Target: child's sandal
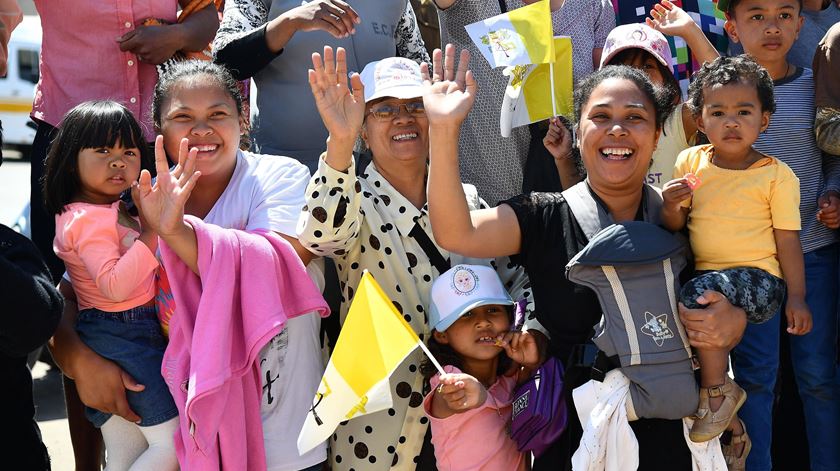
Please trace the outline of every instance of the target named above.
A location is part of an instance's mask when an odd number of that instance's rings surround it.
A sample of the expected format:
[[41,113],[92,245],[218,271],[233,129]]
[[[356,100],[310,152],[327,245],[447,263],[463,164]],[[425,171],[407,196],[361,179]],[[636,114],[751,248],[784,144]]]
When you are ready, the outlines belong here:
[[[721,440],[721,447],[728,471],[744,471],[747,457],[751,450],[752,443],[743,422],[739,418],[743,432],[739,435],[732,435],[728,445]],[[736,455],[737,445],[744,444],[740,454]]]
[[[735,383],[727,378],[726,382],[722,385],[705,388],[700,388],[700,400],[695,421],[689,435],[690,439],[694,442],[703,442],[713,439],[725,431],[746,399],[746,392]],[[724,396],[720,408],[716,411],[712,411],[709,402],[709,398]]]

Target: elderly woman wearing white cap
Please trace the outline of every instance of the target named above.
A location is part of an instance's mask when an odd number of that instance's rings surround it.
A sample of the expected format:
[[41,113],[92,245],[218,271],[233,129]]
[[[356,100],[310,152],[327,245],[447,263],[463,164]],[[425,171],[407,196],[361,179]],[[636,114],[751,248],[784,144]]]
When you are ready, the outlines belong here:
[[[514,271],[508,259],[467,259],[440,248],[433,240],[426,203],[426,179],[429,148],[429,125],[423,106],[423,87],[420,68],[415,62],[400,58],[390,58],[368,64],[360,75],[353,74],[348,88],[345,52],[325,47],[323,57],[313,53],[314,70],[309,70],[309,79],[318,109],[330,135],[323,155],[306,191],[307,203],[298,226],[299,241],[315,254],[333,258],[337,264],[342,293],[341,319],[345,317],[364,269],[369,271],[421,339],[428,338],[430,330],[427,310],[432,282],[452,264],[463,263],[493,265],[515,299],[531,297],[527,279],[521,271]],[[423,411],[423,379],[419,369],[423,354],[418,351],[407,358],[391,377],[393,408],[353,419],[336,430],[331,445],[332,469],[416,469],[428,423]],[[357,176],[352,150],[359,134],[372,153],[372,162]],[[463,185],[469,208],[484,206],[473,186]]]

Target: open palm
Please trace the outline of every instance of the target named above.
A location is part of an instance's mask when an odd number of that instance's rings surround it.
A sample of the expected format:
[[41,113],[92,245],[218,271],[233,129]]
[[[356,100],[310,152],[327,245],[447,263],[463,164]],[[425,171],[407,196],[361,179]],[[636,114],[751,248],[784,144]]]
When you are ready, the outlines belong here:
[[681,36],[691,27],[695,24],[693,19],[684,10],[667,0],[663,0],[654,6],[650,13],[650,17],[645,20],[648,25],[664,34],[674,36]]
[[433,54],[433,72],[431,76],[427,63],[420,67],[424,81],[424,93],[423,98],[426,114],[431,125],[450,124],[459,125],[466,117],[474,103],[477,90],[477,84],[469,68],[469,53],[466,49],[461,51],[457,71],[454,65],[455,59],[455,48],[449,43],[443,58],[440,50],[436,49]]
[[344,48],[338,48],[334,56],[332,48],[325,45],[323,57],[317,53],[312,54],[313,69],[309,69],[309,83],[320,115],[332,138],[341,139],[356,139],[363,123],[365,106],[364,95],[364,89],[359,75],[355,73],[350,77],[348,86],[346,56]]
[[195,171],[197,149],[188,150],[188,139],[182,139],[179,147],[178,164],[170,171],[163,146],[163,136],[157,136],[155,143],[155,161],[157,176],[153,185],[150,174],[146,169],[141,172],[139,183],[132,188],[132,197],[140,212],[143,219],[153,231],[164,237],[177,232],[183,225],[184,207],[200,176],[200,172]]

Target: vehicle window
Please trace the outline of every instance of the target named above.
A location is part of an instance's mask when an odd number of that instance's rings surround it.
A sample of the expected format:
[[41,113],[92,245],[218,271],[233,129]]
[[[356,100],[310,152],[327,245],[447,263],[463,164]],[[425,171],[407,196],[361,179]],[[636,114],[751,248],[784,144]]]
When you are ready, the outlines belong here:
[[39,55],[37,50],[23,49],[19,49],[18,54],[18,63],[19,75],[22,80],[28,81],[34,84],[37,84],[39,80]]

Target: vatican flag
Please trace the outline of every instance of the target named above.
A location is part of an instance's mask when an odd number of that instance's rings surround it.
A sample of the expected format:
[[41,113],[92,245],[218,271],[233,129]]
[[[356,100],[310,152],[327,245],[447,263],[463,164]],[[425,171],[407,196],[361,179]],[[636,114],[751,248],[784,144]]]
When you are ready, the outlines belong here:
[[467,33],[493,68],[503,66],[546,63],[551,61],[553,56],[552,43],[553,31],[549,0],[542,0],[535,3],[465,26]]
[[298,451],[303,454],[326,440],[334,431],[340,422],[392,407],[389,377],[401,362],[416,348],[421,347],[426,351],[425,346],[394,306],[371,275],[365,271],[359,284],[336,345],[297,441]]
[[572,44],[570,37],[554,37],[555,62],[544,64],[519,65],[506,68],[503,73],[510,77],[502,103],[500,117],[500,129],[502,137],[509,137],[513,128],[548,119],[554,116],[572,116],[573,108]]

